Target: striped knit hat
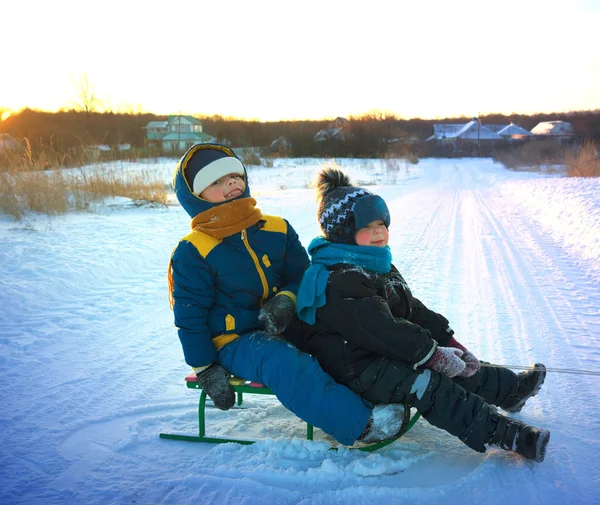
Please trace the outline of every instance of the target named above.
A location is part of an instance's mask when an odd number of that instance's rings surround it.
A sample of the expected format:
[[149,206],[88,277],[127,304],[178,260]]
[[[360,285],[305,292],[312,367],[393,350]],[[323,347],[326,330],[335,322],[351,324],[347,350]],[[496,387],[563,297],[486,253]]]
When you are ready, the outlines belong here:
[[355,245],[355,235],[357,230],[367,226],[371,222],[377,220],[383,221],[387,228],[390,224],[390,214],[384,200],[365,189],[352,185],[349,176],[337,168],[330,167],[322,170],[317,176],[318,206],[318,220],[325,238],[331,242],[343,243]]

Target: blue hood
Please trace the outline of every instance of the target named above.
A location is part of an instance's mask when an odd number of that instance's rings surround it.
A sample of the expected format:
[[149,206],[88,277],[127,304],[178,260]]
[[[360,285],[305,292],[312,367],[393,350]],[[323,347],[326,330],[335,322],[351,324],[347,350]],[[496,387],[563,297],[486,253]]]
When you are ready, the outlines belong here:
[[[186,168],[191,158],[195,156],[202,156],[202,151],[213,150],[217,150],[223,152],[229,156],[234,157],[239,159],[230,148],[219,144],[196,144],[189,149],[182,157],[176,166],[173,177],[173,187],[176,196],[181,205],[188,214],[192,218],[201,213],[224,202],[213,203],[203,199],[193,193],[192,189],[186,180],[185,173]],[[244,165],[244,177],[246,185],[245,191],[235,199],[251,197],[246,169]]]

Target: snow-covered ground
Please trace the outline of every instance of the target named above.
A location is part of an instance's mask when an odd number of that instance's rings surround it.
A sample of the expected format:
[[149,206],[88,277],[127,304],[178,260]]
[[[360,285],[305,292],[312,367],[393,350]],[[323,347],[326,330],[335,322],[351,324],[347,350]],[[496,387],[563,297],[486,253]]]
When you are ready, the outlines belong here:
[[[545,462],[532,464],[495,448],[481,455],[422,420],[402,439],[372,455],[343,448],[335,452],[318,429],[315,442],[303,441],[304,425],[272,398],[247,395],[243,407],[226,412],[209,409],[208,433],[260,438],[254,446],[196,444],[158,439],[159,432],[195,433],[197,393],[184,387],[183,378],[187,372],[167,301],[166,270],[171,250],[189,228],[189,218],[177,204],[167,208],[138,207],[120,198],[91,212],[18,223],[0,217],[0,505],[111,504],[438,504],[597,504],[600,491],[600,376],[551,372],[542,391],[516,417],[553,433]],[[385,197],[392,213],[391,246],[395,262],[419,298],[448,317],[460,340],[483,360],[512,365],[528,365],[538,360],[553,368],[600,371],[600,182],[511,172],[486,159],[424,160],[414,167],[371,160],[340,160],[356,180]],[[295,226],[305,246],[318,232],[314,194],[308,186],[319,164],[314,160],[277,160],[272,168],[250,168],[251,187],[264,213],[283,215]],[[161,171],[169,181],[174,161],[140,167]]]

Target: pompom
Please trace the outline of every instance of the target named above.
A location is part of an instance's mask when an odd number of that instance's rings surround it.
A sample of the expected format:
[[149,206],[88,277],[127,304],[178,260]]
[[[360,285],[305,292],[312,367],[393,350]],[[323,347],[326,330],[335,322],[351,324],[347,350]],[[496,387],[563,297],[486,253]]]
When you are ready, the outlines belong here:
[[333,189],[340,187],[351,187],[353,186],[348,175],[340,169],[335,167],[328,167],[323,169],[318,173],[316,181],[316,186],[319,196],[321,197]]

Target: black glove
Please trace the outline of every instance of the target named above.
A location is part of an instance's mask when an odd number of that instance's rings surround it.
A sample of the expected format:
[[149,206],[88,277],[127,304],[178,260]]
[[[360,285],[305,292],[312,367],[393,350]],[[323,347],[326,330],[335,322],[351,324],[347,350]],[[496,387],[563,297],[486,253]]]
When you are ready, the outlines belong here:
[[229,381],[231,374],[220,365],[214,363],[197,374],[197,381],[213,402],[216,407],[221,410],[228,410],[235,404],[235,393]]
[[286,295],[277,295],[265,304],[260,311],[258,318],[259,320],[264,321],[266,330],[273,335],[280,335],[286,328],[290,322],[295,312],[296,308],[295,302],[291,298]]

